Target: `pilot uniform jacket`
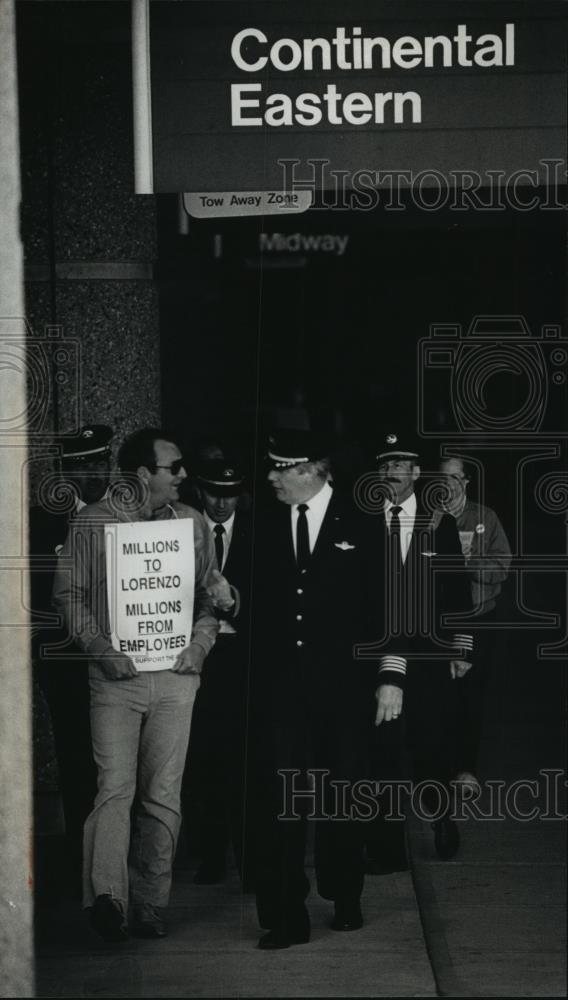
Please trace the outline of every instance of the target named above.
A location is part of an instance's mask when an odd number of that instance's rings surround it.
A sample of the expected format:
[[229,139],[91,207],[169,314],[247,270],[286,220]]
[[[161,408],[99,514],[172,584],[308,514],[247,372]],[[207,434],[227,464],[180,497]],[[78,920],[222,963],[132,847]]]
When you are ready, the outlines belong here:
[[[404,678],[404,664],[396,659],[415,660],[466,659],[472,645],[470,631],[461,617],[469,615],[472,607],[470,587],[455,521],[449,514],[428,510],[417,495],[417,505],[412,537],[401,571],[400,589],[398,590],[389,550],[389,533],[384,513],[380,519],[380,529],[375,535],[377,544],[375,555],[378,574],[382,576],[383,592],[389,597],[383,619],[384,653],[388,654],[378,673],[395,670]],[[455,624],[448,620],[449,616],[455,616]]]
[[226,613],[216,609],[216,616],[220,622],[226,620],[231,630],[219,632],[214,646],[206,660],[194,708],[187,763],[184,778],[183,807],[186,827],[191,847],[195,848],[203,861],[222,870],[225,864],[225,854],[228,842],[232,842],[239,871],[243,872],[243,840],[246,811],[244,803],[246,792],[248,670],[250,653],[250,603],[252,536],[251,516],[246,512],[236,510],[227,558],[221,572],[236,592],[235,606]]
[[290,506],[282,504],[260,525],[255,548],[252,619],[253,629],[252,688],[255,726],[254,732],[260,784],[256,882],[259,917],[262,926],[293,925],[309,889],[303,869],[306,823],[277,819],[284,806],[282,772],[297,771],[301,788],[310,788],[304,772],[318,768],[329,774],[329,785],[324,789],[325,815],[315,826],[315,863],[319,894],[334,901],[358,900],[363,884],[362,824],[333,820],[334,804],[328,790],[334,780],[346,781],[348,789],[367,776],[370,744],[376,707],[374,697],[377,663],[355,661],[354,646],[376,637],[372,614],[376,588],[364,522],[333,492],[305,572],[298,570],[294,552]]
[[69,657],[75,653],[80,659],[80,649],[73,642],[55,612],[51,601],[54,575],[58,562],[58,558],[69,532],[72,516],[66,513],[55,513],[39,505],[31,508],[29,515],[29,542],[31,574],[32,622],[32,648],[34,656],[48,661],[48,656],[42,657],[42,646],[44,655],[50,653],[50,658],[57,659],[57,650],[48,650],[48,646],[60,646],[60,651]]
[[[355,646],[378,638],[382,596],[379,592],[381,580],[371,559],[370,526],[334,491],[324,518],[306,572],[298,572],[293,544],[290,505],[281,504],[260,525],[255,550],[253,589],[253,649],[254,679],[260,695],[273,706],[275,712],[283,712],[297,701],[297,684],[303,693],[323,705],[344,704],[361,707],[361,697],[368,694],[370,681],[376,681],[377,656],[372,664],[354,659]],[[384,682],[398,683],[398,675],[389,673]]]
[[[387,597],[379,679],[395,669],[405,690],[402,719],[380,725],[373,738],[372,771],[374,779],[389,779],[400,774],[401,724],[405,728],[416,780],[435,780],[447,785],[452,773],[455,753],[456,687],[461,681],[452,681],[449,663],[453,658],[471,662],[472,637],[466,618],[472,608],[470,587],[455,521],[450,515],[427,509],[417,494],[417,506],[412,536],[398,585],[389,550],[389,533],[384,513],[377,528],[375,554]],[[449,616],[455,616],[455,622],[444,620]]]
[[70,637],[69,632],[55,613],[51,600],[53,581],[59,555],[68,534],[72,516],[66,513],[57,513],[38,505],[30,508],[29,525],[29,542],[31,577],[32,643],[35,670],[40,688],[49,706],[57,760],[58,782],[63,806],[69,863],[72,875],[80,873],[83,825],[92,808],[97,789],[96,772],[91,743],[89,683],[87,658]]

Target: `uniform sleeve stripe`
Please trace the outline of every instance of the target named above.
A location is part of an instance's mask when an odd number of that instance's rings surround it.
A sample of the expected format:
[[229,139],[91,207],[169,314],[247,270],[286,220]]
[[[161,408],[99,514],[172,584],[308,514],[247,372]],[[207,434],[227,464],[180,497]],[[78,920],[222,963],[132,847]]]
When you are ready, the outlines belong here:
[[473,639],[472,635],[460,634],[456,634],[454,637],[454,645],[469,649],[473,649]]
[[382,660],[379,669],[379,673],[386,670],[391,670],[406,674],[406,662],[405,658],[396,656],[385,656]]

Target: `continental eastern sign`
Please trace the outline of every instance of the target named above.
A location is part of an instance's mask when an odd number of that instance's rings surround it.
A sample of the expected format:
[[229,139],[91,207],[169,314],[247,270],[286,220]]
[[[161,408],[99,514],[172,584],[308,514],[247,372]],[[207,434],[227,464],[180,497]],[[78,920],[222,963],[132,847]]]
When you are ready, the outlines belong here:
[[[320,3],[310,2],[153,0],[150,33],[154,190],[193,192],[205,199],[208,192],[229,195],[224,207],[239,213],[239,204],[229,205],[230,195],[284,191],[297,180],[342,176],[344,185],[358,171],[400,171],[428,175],[453,171],[497,176],[520,172],[520,184],[545,183],[541,160],[566,160],[566,4],[550,0],[522,2],[382,2],[378,0]],[[311,166],[324,160],[335,172],[314,171]],[[222,214],[203,202],[202,214]]]

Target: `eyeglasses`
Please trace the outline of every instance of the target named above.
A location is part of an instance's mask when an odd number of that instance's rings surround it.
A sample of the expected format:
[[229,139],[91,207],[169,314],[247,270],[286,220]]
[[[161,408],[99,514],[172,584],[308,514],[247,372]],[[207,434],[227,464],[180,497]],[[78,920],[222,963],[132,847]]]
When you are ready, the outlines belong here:
[[184,466],[184,460],[185,459],[181,458],[174,461],[169,465],[154,464],[154,469],[165,469],[171,472],[172,475],[177,475]]

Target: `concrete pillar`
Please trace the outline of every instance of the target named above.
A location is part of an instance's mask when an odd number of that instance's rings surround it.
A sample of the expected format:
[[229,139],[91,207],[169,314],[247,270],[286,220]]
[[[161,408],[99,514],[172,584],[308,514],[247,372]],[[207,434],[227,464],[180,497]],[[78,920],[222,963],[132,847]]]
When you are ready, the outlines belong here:
[[[40,503],[42,482],[55,471],[51,457],[64,436],[86,423],[106,423],[116,430],[115,445],[139,426],[161,423],[159,313],[153,266],[157,253],[155,197],[134,195],[131,33],[130,2],[118,0],[113,3],[17,3],[22,201],[22,227],[26,313],[32,337],[51,359],[53,368],[48,389],[37,401],[45,404],[35,412],[29,443],[29,486],[32,503]],[[35,750],[36,836],[63,832],[57,797],[57,768],[51,749],[49,712],[36,682],[34,730]]]
[[27,605],[27,575],[24,569],[27,548],[26,431],[26,376],[22,254],[19,230],[20,184],[14,0],[1,0],[0,11],[0,188],[2,192],[2,239],[0,243],[0,854],[0,996],[5,997],[33,997],[32,914],[30,662]]

